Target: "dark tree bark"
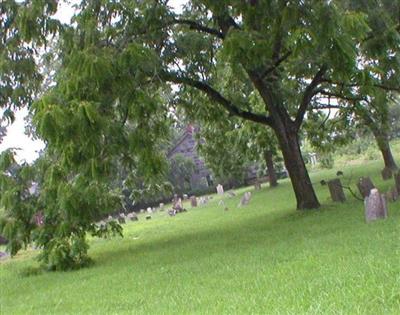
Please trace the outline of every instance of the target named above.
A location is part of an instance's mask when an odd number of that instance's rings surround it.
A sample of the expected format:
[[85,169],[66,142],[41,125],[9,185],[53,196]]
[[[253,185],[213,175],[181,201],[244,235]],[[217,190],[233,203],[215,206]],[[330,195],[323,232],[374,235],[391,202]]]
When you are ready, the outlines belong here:
[[280,145],[285,165],[290,177],[297,203],[297,209],[301,210],[319,208],[320,204],[318,200],[313,187],[301,153],[297,132],[288,132],[285,130],[274,129]]
[[376,130],[374,127],[373,133],[377,143],[378,147],[381,152],[384,162],[385,168],[395,171],[398,169],[397,165],[392,154],[389,142],[387,133],[383,130]]
[[278,186],[276,170],[275,169],[273,159],[273,155],[271,151],[270,150],[266,150],[264,154],[264,156],[267,168],[269,180],[270,187],[272,188]]

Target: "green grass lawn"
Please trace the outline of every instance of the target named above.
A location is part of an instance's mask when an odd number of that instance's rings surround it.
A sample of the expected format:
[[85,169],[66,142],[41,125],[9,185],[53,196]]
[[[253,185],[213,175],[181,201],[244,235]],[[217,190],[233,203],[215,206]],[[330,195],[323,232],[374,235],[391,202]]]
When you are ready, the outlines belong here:
[[[170,218],[164,212],[155,214],[148,222],[141,216],[140,221],[124,225],[124,237],[106,240],[96,239],[91,241],[90,255],[96,261],[92,267],[72,272],[33,273],[37,266],[32,251],[23,252],[14,259],[0,263],[0,314],[257,314],[400,314],[400,201],[390,204],[388,219],[365,224],[363,213],[363,204],[347,194],[349,201],[343,205],[329,202],[327,186],[319,186],[319,180],[333,178],[337,169],[311,174],[323,206],[320,210],[303,213],[295,210],[294,197],[288,180],[283,180],[278,188],[271,190],[264,184],[262,191],[254,191],[250,206],[236,208],[240,197],[246,189],[239,189],[237,197],[225,200],[229,211],[218,205],[219,197],[215,196],[207,206],[199,207]],[[386,191],[393,182],[382,182],[379,174],[381,163],[373,162],[368,164],[345,169],[344,184],[351,178],[353,185],[359,175],[369,175],[381,190]]]

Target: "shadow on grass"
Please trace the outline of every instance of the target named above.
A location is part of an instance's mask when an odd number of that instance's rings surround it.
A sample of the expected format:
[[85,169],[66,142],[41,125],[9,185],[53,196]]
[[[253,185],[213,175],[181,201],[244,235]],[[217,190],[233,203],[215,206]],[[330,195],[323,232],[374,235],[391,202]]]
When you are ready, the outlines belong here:
[[[176,234],[167,239],[150,239],[141,243],[126,244],[126,247],[113,249],[94,255],[95,265],[99,267],[111,264],[117,260],[122,260],[137,252],[136,260],[147,259],[148,254],[156,252],[165,252],[176,253],[180,262],[186,259],[202,259],[204,254],[222,250],[238,250],[242,247],[249,248],[249,244],[258,244],[266,241],[270,247],[285,242],[296,242],[307,234],[314,238],[325,237],[334,233],[350,232],[355,227],[348,222],[357,222],[364,223],[359,213],[348,209],[353,209],[350,202],[339,206],[332,203],[325,205],[320,209],[302,212],[293,210],[285,210],[281,212],[262,213],[256,216],[233,222],[229,226],[226,222],[223,226],[212,225],[197,231],[192,229],[184,229],[180,234]],[[201,249],[194,256],[186,257],[183,249],[188,246]],[[331,212],[346,218],[347,224],[340,224],[344,221],[336,221],[332,224],[330,217]],[[317,225],[313,224],[314,219],[318,219]],[[322,215],[325,216],[324,220],[319,220]]]

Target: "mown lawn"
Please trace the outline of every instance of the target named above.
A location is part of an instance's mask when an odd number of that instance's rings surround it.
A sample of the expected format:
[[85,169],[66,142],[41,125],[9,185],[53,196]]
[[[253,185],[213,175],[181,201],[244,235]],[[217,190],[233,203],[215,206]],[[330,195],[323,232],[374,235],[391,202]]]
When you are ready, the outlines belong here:
[[[319,180],[333,178],[336,170],[312,173],[319,198],[323,205],[322,209],[302,213],[295,210],[294,197],[288,180],[282,181],[278,188],[271,190],[264,184],[262,191],[253,191],[253,197],[249,206],[237,208],[239,198],[246,189],[237,190],[237,197],[225,200],[229,211],[218,205],[219,197],[215,196],[209,204],[169,218],[165,213],[157,213],[147,222],[142,216],[139,222],[124,225],[124,239],[92,240],[90,254],[96,262],[93,267],[71,272],[35,273],[36,263],[33,259],[34,251],[22,253],[15,259],[0,263],[1,314],[257,314],[400,314],[400,201],[390,204],[389,219],[366,224],[363,215],[363,204],[347,194],[349,201],[340,205],[329,202],[327,186],[319,186]],[[351,180],[353,187],[358,175],[370,175],[381,190],[386,191],[393,183],[380,181],[381,163],[373,162],[366,165],[344,169],[344,184]]]

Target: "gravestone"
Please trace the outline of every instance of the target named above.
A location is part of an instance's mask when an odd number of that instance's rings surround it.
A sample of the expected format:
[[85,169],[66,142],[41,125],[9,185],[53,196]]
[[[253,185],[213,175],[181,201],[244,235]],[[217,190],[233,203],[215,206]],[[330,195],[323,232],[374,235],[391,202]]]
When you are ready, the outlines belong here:
[[261,190],[261,183],[260,182],[256,182],[254,185],[254,189],[257,190]]
[[0,251],[0,260],[5,259],[10,256],[9,255],[9,254],[5,252]]
[[222,195],[224,194],[224,190],[222,185],[220,184],[218,184],[216,188],[217,190],[217,194]]
[[200,205],[204,205],[208,202],[205,200],[205,197],[201,196],[198,201],[198,204]]
[[120,224],[125,224],[126,222],[125,217],[121,215],[119,215],[117,219]]
[[398,194],[400,194],[400,171],[399,171],[395,174],[394,175],[395,183],[395,187],[397,191]]
[[234,197],[237,195],[232,191],[228,191],[227,193],[229,197]]
[[192,209],[193,207],[197,207],[197,197],[195,196],[191,196],[190,199]]
[[251,199],[251,192],[245,192],[242,198],[241,199],[239,204],[238,207],[241,206],[248,205]]
[[152,214],[153,212],[151,207],[148,207],[146,211],[148,212],[146,213]]
[[164,211],[164,205],[165,207],[164,203],[160,203],[159,206],[159,211]]
[[365,198],[369,196],[370,195],[370,191],[375,188],[375,187],[369,177],[362,177],[359,179],[359,183],[358,181],[357,186],[363,198]]
[[388,202],[393,202],[397,201],[397,200],[399,197],[396,187],[394,187],[386,193],[386,198]]
[[44,225],[44,215],[42,211],[38,211],[34,216],[34,221],[36,225],[40,227]]
[[386,218],[387,216],[387,205],[385,196],[380,194],[378,190],[375,188],[371,190],[369,197],[366,197],[364,202],[365,208],[365,218],[367,222],[373,221],[382,218]]
[[4,237],[1,235],[0,236],[0,245],[4,245],[8,244],[8,240]]
[[187,200],[188,199],[188,195],[187,194],[183,194],[183,200]]
[[341,182],[339,178],[338,178],[328,181],[328,186],[332,200],[335,202],[344,202],[347,200],[346,199]]
[[388,180],[392,178],[393,176],[393,172],[390,168],[386,167],[381,171],[381,173],[383,180]]
[[130,221],[138,221],[138,218],[135,212],[132,212],[128,214],[127,217]]
[[178,211],[178,212],[183,210],[183,207],[181,198],[178,198],[175,202],[172,207],[174,210]]

